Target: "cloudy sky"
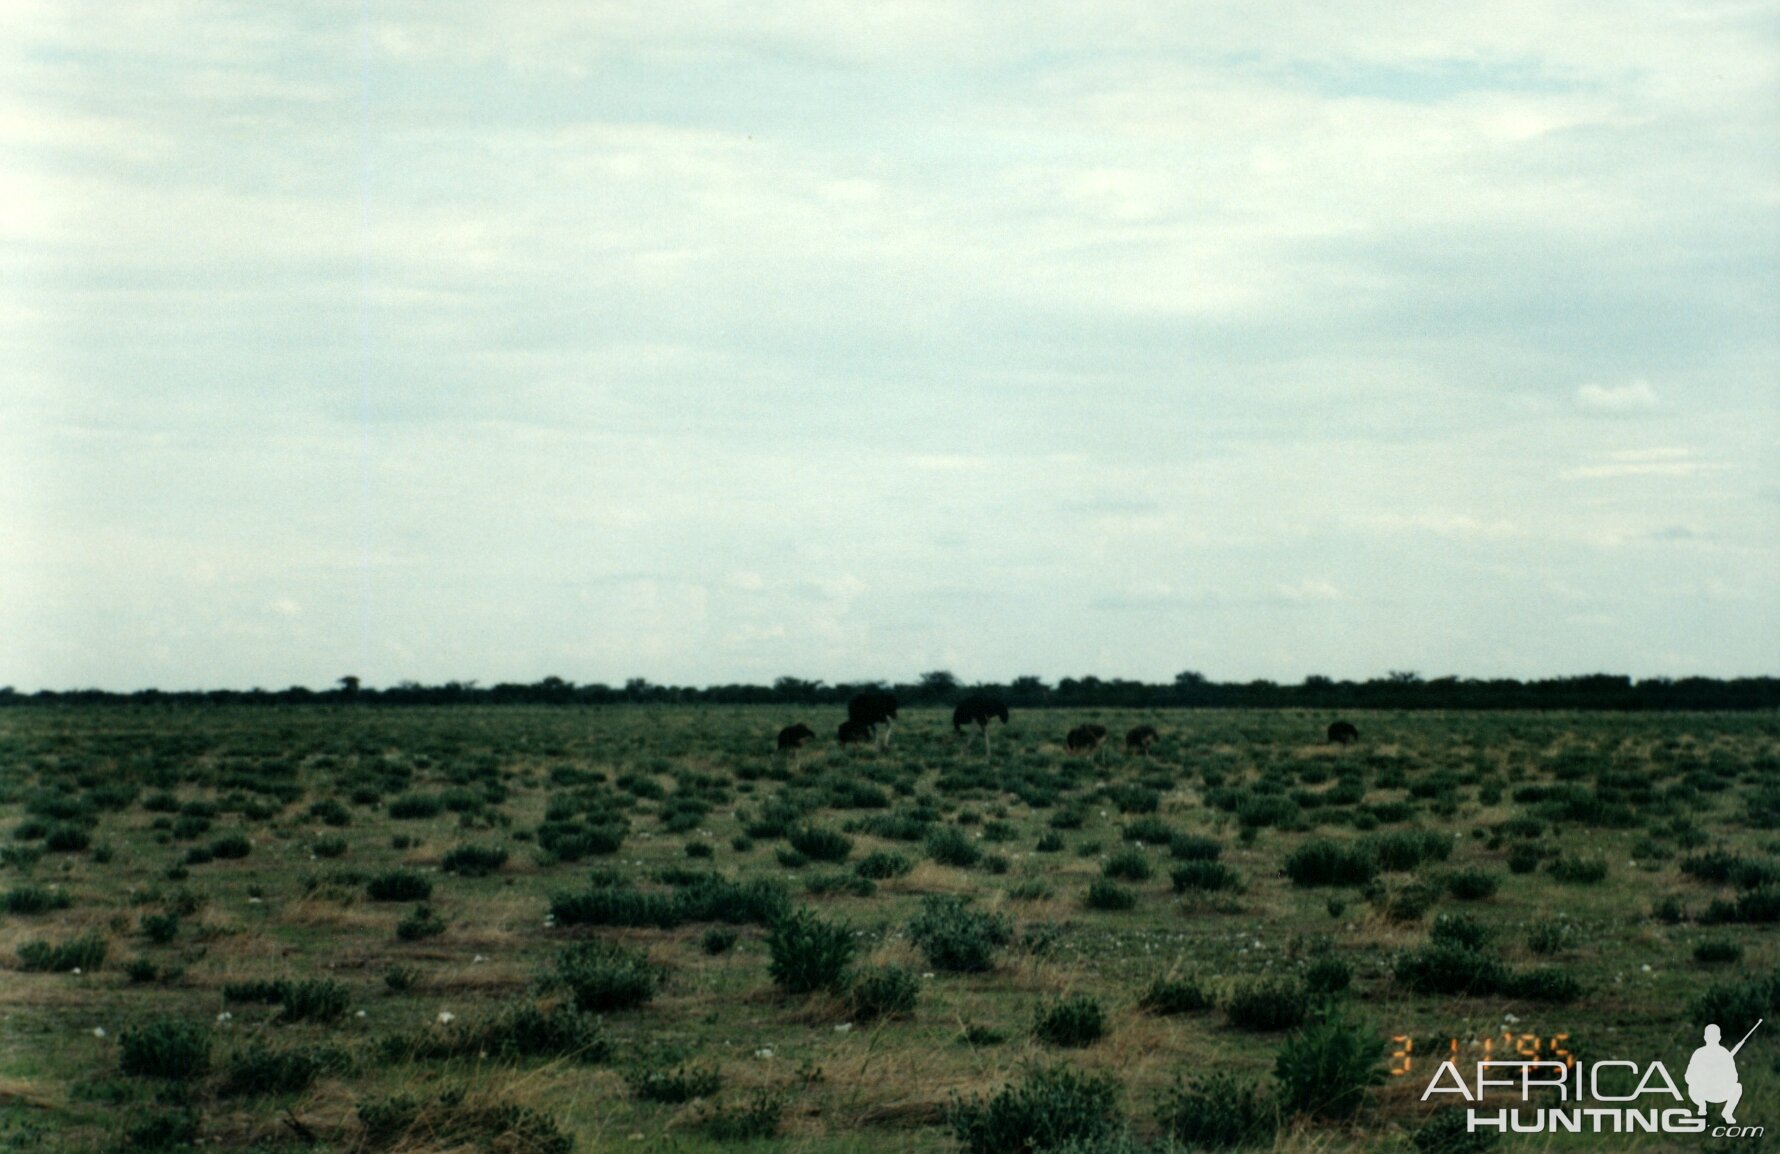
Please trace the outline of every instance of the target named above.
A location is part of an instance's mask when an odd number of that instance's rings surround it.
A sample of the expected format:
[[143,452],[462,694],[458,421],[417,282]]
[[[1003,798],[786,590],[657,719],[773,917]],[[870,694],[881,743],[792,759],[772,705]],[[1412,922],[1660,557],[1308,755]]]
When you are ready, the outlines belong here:
[[714,682],[909,676],[945,667],[967,680],[1073,675],[1299,680],[1306,675],[1776,674],[1780,667],[1780,15],[1774,2],[1503,0],[1489,5],[961,2],[255,2],[10,0],[0,23],[0,684],[34,687],[325,686],[337,678]]

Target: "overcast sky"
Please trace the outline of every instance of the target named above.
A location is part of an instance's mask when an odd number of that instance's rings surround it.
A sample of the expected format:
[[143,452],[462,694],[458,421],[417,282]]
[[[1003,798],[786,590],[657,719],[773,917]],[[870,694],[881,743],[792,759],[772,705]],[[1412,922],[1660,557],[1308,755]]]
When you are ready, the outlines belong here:
[[0,682],[22,689],[328,685],[337,678],[717,682],[910,677],[944,667],[968,681],[1040,676],[1368,677],[1396,668],[1466,676],[1780,674],[1780,10],[1772,3],[1509,0],[1471,6],[1386,3],[542,2],[8,2],[0,24]]

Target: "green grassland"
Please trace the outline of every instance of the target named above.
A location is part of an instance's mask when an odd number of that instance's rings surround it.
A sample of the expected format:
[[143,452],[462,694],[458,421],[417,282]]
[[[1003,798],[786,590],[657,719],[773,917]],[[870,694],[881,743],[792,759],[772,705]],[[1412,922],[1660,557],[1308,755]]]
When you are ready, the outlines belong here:
[[[1727,1044],[1780,1007],[1780,719],[1771,714],[1359,713],[1357,745],[1323,743],[1328,716],[1307,712],[1030,711],[995,729],[992,754],[938,711],[905,711],[887,748],[836,749],[837,710],[731,707],[371,709],[339,705],[283,708],[12,708],[0,713],[0,1151],[209,1147],[293,1150],[960,1151],[1010,1141],[990,1106],[1008,1087],[1095,1118],[1088,1150],[1147,1150],[1205,1141],[1252,1102],[1252,1148],[1304,1151],[1485,1149],[1427,1128],[1452,1105],[1419,1100],[1440,1056],[1507,1052],[1663,1061],[1678,1081],[1706,1020],[1722,1022]],[[1741,1051],[1744,1122],[1780,1127],[1780,1019]],[[1510,1136],[1500,1150],[1707,1149],[1727,1140],[1659,1135]],[[1352,1099],[1305,1098],[1280,1054],[1347,1056]],[[1063,733],[1091,720],[1114,736],[1092,756],[1065,752]],[[774,733],[803,719],[823,737],[800,754],[774,752]],[[1118,738],[1141,722],[1163,733],[1147,757],[1125,753]]]

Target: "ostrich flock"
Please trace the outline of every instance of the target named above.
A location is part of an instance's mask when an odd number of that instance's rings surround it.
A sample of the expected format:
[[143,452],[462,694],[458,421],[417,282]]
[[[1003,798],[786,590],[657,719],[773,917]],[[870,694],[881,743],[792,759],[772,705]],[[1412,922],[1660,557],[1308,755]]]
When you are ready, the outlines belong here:
[[[893,693],[872,690],[856,694],[848,701],[848,717],[837,726],[837,742],[843,748],[868,742],[887,747],[898,713],[898,701]],[[991,722],[998,719],[1006,726],[1010,712],[1004,701],[987,694],[971,694],[958,703],[951,715],[955,734],[962,734],[968,724],[978,727],[983,737],[986,757],[991,751],[989,731]],[[1072,754],[1091,754],[1101,749],[1110,731],[1103,725],[1088,723],[1071,728],[1064,737],[1065,748]],[[817,736],[808,724],[799,722],[779,730],[776,747],[781,751],[798,751]],[[1126,752],[1145,756],[1160,736],[1155,726],[1145,724],[1130,728],[1125,737]],[[1346,745],[1358,739],[1358,728],[1343,719],[1330,723],[1325,734],[1328,743]]]

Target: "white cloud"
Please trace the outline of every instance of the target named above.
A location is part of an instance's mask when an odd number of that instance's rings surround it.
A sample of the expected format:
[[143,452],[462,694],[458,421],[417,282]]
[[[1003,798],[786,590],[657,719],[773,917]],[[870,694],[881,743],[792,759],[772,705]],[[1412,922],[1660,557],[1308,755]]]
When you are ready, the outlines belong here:
[[1616,386],[1585,384],[1578,389],[1575,396],[1577,406],[1586,411],[1613,414],[1644,412],[1656,409],[1659,402],[1657,392],[1646,380],[1637,380],[1627,384]]

